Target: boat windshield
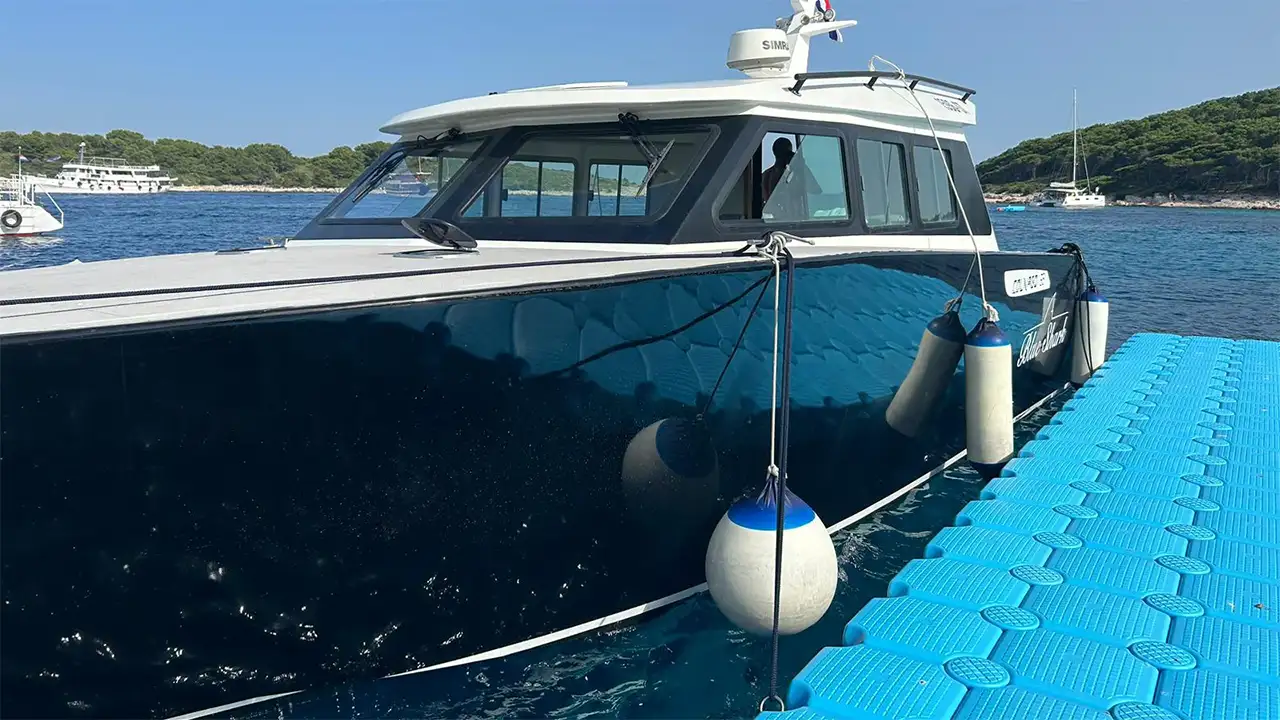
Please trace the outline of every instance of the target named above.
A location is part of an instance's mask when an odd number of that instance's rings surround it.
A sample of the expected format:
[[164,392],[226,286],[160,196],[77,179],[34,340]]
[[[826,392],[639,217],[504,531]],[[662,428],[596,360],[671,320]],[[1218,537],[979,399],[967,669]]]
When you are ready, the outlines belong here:
[[469,163],[483,143],[483,139],[458,139],[441,141],[421,141],[397,147],[363,177],[339,206],[330,213],[330,218],[372,219],[377,218],[401,219],[418,215],[459,175],[459,171]]
[[623,128],[604,131],[548,130],[529,134],[504,160],[500,169],[461,208],[460,219],[505,218],[521,219],[591,217],[656,217],[663,214],[681,189],[706,146],[712,132],[706,127],[688,130],[648,132]]
[[458,222],[519,219],[528,222],[557,218],[655,218],[663,214],[680,191],[715,135],[712,125],[646,128],[622,123],[608,128],[573,126],[515,129],[487,135],[435,140],[422,139],[398,144],[372,167],[329,210],[323,220],[382,222],[429,215]]

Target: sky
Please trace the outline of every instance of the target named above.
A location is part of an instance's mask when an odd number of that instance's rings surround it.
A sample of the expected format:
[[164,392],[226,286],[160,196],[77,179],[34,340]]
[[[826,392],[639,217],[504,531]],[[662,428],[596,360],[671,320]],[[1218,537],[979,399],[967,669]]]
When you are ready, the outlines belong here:
[[[736,30],[772,26],[776,18],[791,14],[788,0],[494,0],[487,2],[406,0],[0,0],[0,26],[8,29],[0,46],[0,130],[100,133],[117,128],[211,144],[278,143],[301,155],[323,154],[335,146],[390,139],[377,128],[398,112],[456,98],[515,88],[566,82],[625,80],[633,84],[740,77],[724,65],[729,36]],[[887,2],[832,0],[839,19],[858,19],[841,44],[815,38],[810,70],[862,69],[875,53],[912,72],[977,88],[978,126],[969,134],[973,155],[980,160],[1027,139],[1070,130],[1072,87],[1078,88],[1081,126],[1130,118],[1280,84],[1280,0],[898,0]]]

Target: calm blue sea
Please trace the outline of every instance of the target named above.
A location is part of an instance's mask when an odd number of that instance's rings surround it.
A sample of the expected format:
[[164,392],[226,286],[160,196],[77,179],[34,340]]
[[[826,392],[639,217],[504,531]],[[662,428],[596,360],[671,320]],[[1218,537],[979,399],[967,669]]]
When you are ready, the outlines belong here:
[[[235,713],[245,718],[504,717],[747,717],[753,715],[769,684],[769,643],[732,629],[704,594],[634,625],[583,636],[502,660],[378,682],[313,691]],[[1042,250],[1069,242],[1081,244],[1096,280],[1112,302],[1110,345],[1114,348],[1132,333],[1151,330],[1280,340],[1280,213],[1168,209],[1112,208],[1096,211],[1029,210],[1022,213],[992,213],[1003,249]],[[0,241],[0,269],[255,245],[265,236],[282,236],[296,230],[328,201],[328,195],[172,194],[131,198],[64,197],[69,227],[57,238]],[[966,470],[954,470],[930,482],[837,537],[842,582],[835,603],[823,621],[801,635],[782,639],[780,659],[783,685],[824,645],[838,644],[843,625],[868,599],[884,594],[888,580],[910,560],[921,555],[928,539],[980,491],[980,479]],[[1018,435],[1023,442],[1053,413],[1048,407],[1025,422]]]

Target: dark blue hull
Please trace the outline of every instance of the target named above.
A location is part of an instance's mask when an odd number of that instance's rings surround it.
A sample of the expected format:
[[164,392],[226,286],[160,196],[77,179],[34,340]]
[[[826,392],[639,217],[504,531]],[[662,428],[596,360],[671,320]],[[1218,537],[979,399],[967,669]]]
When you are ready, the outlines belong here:
[[[3,605],[3,716],[141,716],[184,712],[260,695],[415,669],[515,643],[668,596],[701,582],[705,542],[729,502],[760,487],[768,457],[772,291],[761,305],[731,363],[725,366],[767,270],[755,268],[535,294],[341,311],[146,332],[5,344],[0,347]],[[963,446],[963,367],[927,431],[909,440],[886,426],[884,409],[910,367],[924,327],[963,284],[972,258],[969,254],[898,253],[805,262],[797,271],[790,486],[830,525],[857,513],[938,465]],[[1051,393],[1066,346],[1036,336],[1038,322],[1067,323],[1077,278],[1066,255],[987,255],[987,289],[1015,346],[1015,413]],[[639,431],[661,418],[693,419],[724,372],[706,419],[715,450],[716,478],[638,502],[622,490],[623,453]],[[1052,289],[1016,299],[1004,296],[1003,271],[1026,268],[1049,270]],[[979,304],[970,296],[961,317],[972,328]],[[689,476],[707,477],[703,457],[690,459]],[[1016,360],[1025,341],[1044,351]]]

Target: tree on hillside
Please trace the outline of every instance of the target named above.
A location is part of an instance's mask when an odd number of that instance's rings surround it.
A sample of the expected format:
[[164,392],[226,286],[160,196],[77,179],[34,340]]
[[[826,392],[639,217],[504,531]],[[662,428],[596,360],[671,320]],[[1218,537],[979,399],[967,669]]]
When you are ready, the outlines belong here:
[[[1280,193],[1280,87],[1207,102],[1139,119],[1089,126],[1079,131],[1084,155],[1093,183],[1112,195],[1184,194],[1226,192]],[[1072,133],[1026,141],[978,165],[979,176],[987,190],[1021,192],[1042,190],[1050,181],[1070,179],[1072,155]]]

